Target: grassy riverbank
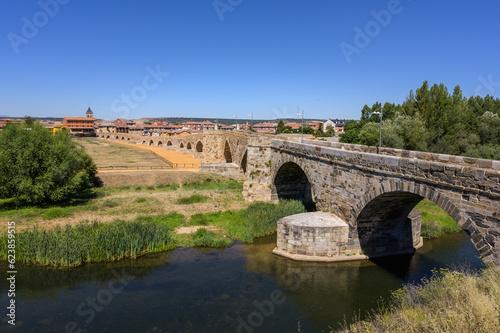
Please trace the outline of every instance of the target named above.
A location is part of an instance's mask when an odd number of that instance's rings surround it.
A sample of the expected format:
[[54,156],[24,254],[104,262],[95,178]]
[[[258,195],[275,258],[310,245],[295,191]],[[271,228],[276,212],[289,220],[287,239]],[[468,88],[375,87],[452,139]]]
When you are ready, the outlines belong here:
[[488,333],[495,332],[500,332],[500,271],[492,267],[478,273],[451,271],[436,272],[432,278],[423,281],[421,285],[410,284],[394,292],[390,304],[383,306],[372,315],[370,319],[352,324],[345,328],[342,332],[480,332]]
[[[276,231],[276,224],[280,218],[305,211],[302,203],[295,201],[281,201],[277,204],[267,203],[255,203],[243,210],[212,213],[198,214],[187,223],[187,218],[182,214],[173,212],[161,215],[139,216],[132,221],[116,220],[108,223],[88,222],[81,222],[75,225],[68,224],[63,227],[57,226],[53,228],[45,229],[36,226],[30,229],[26,229],[16,234],[16,259],[20,262],[60,267],[68,267],[77,266],[87,262],[112,261],[130,257],[136,257],[143,254],[171,249],[178,246],[188,247],[193,246],[222,247],[231,245],[234,239],[246,242],[253,242],[254,238],[268,235]],[[192,234],[180,235],[175,235],[175,228],[188,225],[209,225],[216,230],[208,230],[202,227]],[[8,234],[4,234],[0,239],[0,260],[6,260],[8,253]]]
[[447,233],[457,232],[462,230],[458,224],[442,209],[431,201],[424,199],[417,205],[414,209],[418,210],[422,212],[422,223],[421,236],[426,239],[439,237],[441,235]]

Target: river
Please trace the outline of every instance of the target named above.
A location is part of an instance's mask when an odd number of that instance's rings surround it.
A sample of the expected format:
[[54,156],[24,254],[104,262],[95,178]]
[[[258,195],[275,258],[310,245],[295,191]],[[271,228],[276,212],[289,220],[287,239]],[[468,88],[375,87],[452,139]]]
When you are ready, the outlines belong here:
[[[16,326],[6,330],[8,317],[3,315],[0,331],[16,332],[142,332],[329,332],[329,328],[338,329],[341,323],[350,322],[355,315],[362,318],[381,301],[388,299],[391,291],[430,275],[433,268],[468,266],[473,269],[485,268],[467,234],[462,232],[424,241],[424,247],[414,254],[367,261],[344,263],[301,263],[273,255],[271,251],[275,244],[275,236],[260,239],[249,245],[238,243],[225,249],[180,248],[168,252],[143,256],[135,260],[124,260],[113,263],[89,264],[69,270],[55,269],[17,264],[16,299]],[[1,309],[7,308],[7,280],[1,279]],[[0,269],[6,273],[7,265],[2,261]]]

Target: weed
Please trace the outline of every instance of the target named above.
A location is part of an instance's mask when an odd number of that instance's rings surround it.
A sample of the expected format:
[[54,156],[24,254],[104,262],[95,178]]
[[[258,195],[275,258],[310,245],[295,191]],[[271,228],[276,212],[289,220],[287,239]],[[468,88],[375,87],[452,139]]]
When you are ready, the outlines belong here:
[[135,200],[137,203],[142,203],[147,201],[147,199],[143,197],[140,197]]

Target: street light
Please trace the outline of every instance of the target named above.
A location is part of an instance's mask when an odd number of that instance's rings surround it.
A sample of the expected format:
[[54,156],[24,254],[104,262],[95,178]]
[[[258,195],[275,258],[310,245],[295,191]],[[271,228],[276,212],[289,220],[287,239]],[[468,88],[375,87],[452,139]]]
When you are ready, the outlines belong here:
[[251,128],[253,131],[253,113],[252,111],[251,115],[247,115],[250,116],[251,116],[252,121],[251,122]]
[[301,115],[302,117],[302,128],[301,126],[302,133],[301,137],[303,138],[304,121],[304,110],[303,108],[301,113],[298,113],[299,111],[299,106],[298,106],[297,116]]
[[375,114],[380,115],[380,124],[379,137],[379,141],[378,154],[380,154],[382,145],[382,124],[383,110],[383,106],[380,107],[380,111],[379,113],[377,108],[377,111],[372,112],[372,114]]

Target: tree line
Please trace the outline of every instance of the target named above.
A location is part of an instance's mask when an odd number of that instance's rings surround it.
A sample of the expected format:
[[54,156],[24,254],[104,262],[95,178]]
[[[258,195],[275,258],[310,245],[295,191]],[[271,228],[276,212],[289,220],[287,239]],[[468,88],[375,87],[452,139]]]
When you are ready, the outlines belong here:
[[[421,87],[415,91],[411,90],[405,101],[401,105],[387,102],[383,104],[382,146],[386,147],[474,157],[500,160],[500,99],[487,95],[483,97],[478,96],[464,97],[460,86],[456,86],[451,94],[443,83],[429,87],[428,81],[424,81]],[[344,129],[345,133],[340,136],[340,142],[361,144],[372,146],[379,146],[379,136],[380,116],[374,112],[380,112],[382,104],[378,102],[370,106],[366,105],[362,108],[360,121],[351,120],[347,122]]]

